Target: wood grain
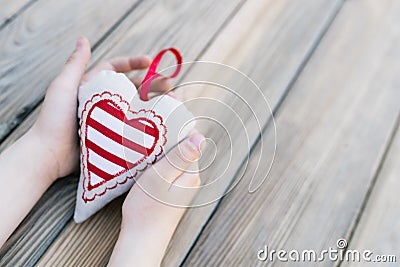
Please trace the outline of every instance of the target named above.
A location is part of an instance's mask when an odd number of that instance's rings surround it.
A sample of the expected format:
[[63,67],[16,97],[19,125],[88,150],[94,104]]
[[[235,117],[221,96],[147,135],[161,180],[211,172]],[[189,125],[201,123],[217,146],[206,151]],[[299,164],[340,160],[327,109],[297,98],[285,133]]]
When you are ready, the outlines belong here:
[[121,208],[123,198],[118,198],[88,220],[83,224],[68,223],[61,234],[61,238],[57,238],[51,245],[50,249],[51,253],[45,253],[36,266],[105,266],[107,263],[115,243],[117,239],[121,222]]
[[84,1],[61,1],[52,0],[48,1],[39,1],[29,7],[13,21],[0,30],[0,42],[2,46],[0,53],[0,140],[4,139],[37,105],[42,99],[47,86],[59,70],[73,49],[76,39],[81,35],[86,35],[93,44],[97,43],[109,29],[113,27],[125,13],[135,6],[138,0],[121,1],[117,4],[113,1],[100,1],[96,0]]
[[12,1],[4,0],[0,0],[0,8],[1,6],[0,15],[0,29],[11,20],[11,18],[18,16],[27,7],[35,2],[35,0],[16,0]]
[[[247,174],[234,190],[223,199],[186,259],[184,266],[265,266],[275,265],[280,266],[280,262],[258,262],[256,253],[266,245],[272,250],[313,249],[319,250],[335,247],[338,238],[348,238],[389,142],[399,114],[398,91],[400,64],[398,60],[399,30],[393,26],[398,24],[400,3],[391,0],[378,2],[370,1],[347,1],[277,112],[278,145],[277,156],[271,173],[266,183],[254,194],[248,194],[248,185],[251,175]],[[331,261],[314,263],[288,263],[294,266],[333,266]],[[264,143],[273,142],[273,129],[269,125],[262,139]],[[250,168],[255,167],[260,148],[259,142],[250,160]],[[259,174],[267,173],[268,165],[259,165]]]
[[[369,263],[375,266],[398,266],[398,262],[400,258],[400,235],[398,229],[400,229],[400,205],[398,198],[400,191],[400,182],[398,175],[400,172],[400,167],[398,163],[400,158],[400,139],[399,128],[393,142],[390,147],[388,154],[384,160],[382,168],[379,173],[372,191],[367,200],[365,208],[362,213],[360,222],[357,224],[354,235],[348,242],[347,250],[358,250],[362,252],[366,250],[373,252],[371,259],[376,260],[376,255],[392,255],[396,257],[396,262],[377,262]],[[366,262],[344,262],[343,266],[365,266]]]
[[15,142],[17,140],[25,133],[29,130],[36,120],[39,115],[40,111],[40,108],[36,108],[29,114],[28,119],[23,120],[16,130],[9,134],[6,139],[2,142],[0,144],[0,153]]

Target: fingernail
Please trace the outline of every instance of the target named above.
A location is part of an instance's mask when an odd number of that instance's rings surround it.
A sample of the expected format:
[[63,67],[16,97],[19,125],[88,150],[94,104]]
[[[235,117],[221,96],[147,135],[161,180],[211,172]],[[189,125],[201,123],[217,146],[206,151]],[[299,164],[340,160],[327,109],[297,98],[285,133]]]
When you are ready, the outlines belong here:
[[182,142],[180,148],[180,152],[183,158],[187,161],[191,162],[195,161],[201,157],[201,144],[205,142],[202,141],[205,140],[204,136],[196,132]]
[[76,49],[80,49],[84,44],[84,39],[81,35],[81,37],[79,37],[76,43]]
[[168,92],[167,95],[169,95],[171,97],[176,99],[177,98],[175,93],[172,91]]
[[205,139],[205,138],[202,134],[198,133],[194,133],[196,134],[191,135],[188,140],[196,149],[198,152],[202,152],[202,144]]
[[148,61],[146,63],[150,64],[152,62],[152,58],[150,56],[146,55],[143,56],[143,57],[145,61]]

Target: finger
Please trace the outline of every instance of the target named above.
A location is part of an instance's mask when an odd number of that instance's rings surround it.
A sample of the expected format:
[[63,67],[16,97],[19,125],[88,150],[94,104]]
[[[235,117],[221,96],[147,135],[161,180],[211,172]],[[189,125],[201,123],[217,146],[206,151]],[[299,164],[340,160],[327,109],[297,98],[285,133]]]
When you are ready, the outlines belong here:
[[122,73],[129,72],[135,70],[144,69],[150,66],[151,62],[150,58],[146,56],[140,56],[138,57],[119,57],[111,59],[102,63],[101,63],[88,72],[85,76],[85,81],[89,80],[93,75],[101,71],[105,70],[109,70],[117,72],[124,72]]
[[75,50],[69,58],[65,64],[62,70],[58,76],[57,76],[53,82],[54,87],[58,88],[63,87],[61,88],[76,90],[78,87],[83,76],[85,72],[86,67],[89,61],[91,54],[89,41],[84,37],[80,37],[77,42]]
[[[168,94],[173,92],[169,92],[171,91],[172,87],[170,83],[168,78],[164,77],[160,77],[151,81],[149,93],[157,93],[154,95],[158,95],[168,93]],[[134,78],[130,78],[130,79],[135,85],[139,92],[141,90],[142,82],[138,77],[132,77]]]
[[120,57],[112,59],[108,62],[112,67],[113,70],[117,72],[128,72],[134,70],[144,69],[149,67],[151,63],[151,59],[147,56],[140,56],[138,57],[130,57],[132,58],[124,57]]
[[165,93],[171,90],[171,85],[168,78],[162,77],[155,79],[151,82],[150,91],[151,92],[161,93]]
[[[155,79],[151,82],[150,91],[151,92],[159,92],[164,93],[170,91],[172,87],[170,83],[168,78],[164,77],[160,77],[160,78]],[[132,77],[130,79],[138,89],[139,91],[142,84],[142,80],[144,80],[137,77]]]
[[137,89],[138,88],[142,85],[141,84],[142,80],[138,77],[134,77],[130,78],[130,79]]
[[204,136],[198,133],[195,133],[180,143],[175,147],[162,159],[152,167],[152,170],[167,181],[167,182],[172,183],[181,175],[188,170],[191,165],[201,156],[201,145],[204,139],[205,140]]

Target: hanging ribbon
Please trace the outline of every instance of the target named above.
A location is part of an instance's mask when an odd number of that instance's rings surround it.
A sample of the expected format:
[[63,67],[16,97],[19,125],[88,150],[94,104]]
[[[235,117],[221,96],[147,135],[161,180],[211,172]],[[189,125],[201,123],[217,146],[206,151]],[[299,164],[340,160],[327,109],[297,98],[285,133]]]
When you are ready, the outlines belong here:
[[172,75],[165,77],[167,78],[172,78],[176,77],[179,73],[181,69],[182,59],[182,57],[178,50],[174,48],[168,48],[159,52],[156,56],[152,62],[146,75],[143,81],[142,82],[140,92],[140,99],[143,101],[149,101],[148,94],[151,86],[151,82],[155,79],[159,77],[164,77],[164,76],[158,73],[157,72],[157,68],[161,60],[165,53],[170,52],[172,52],[176,58],[177,64],[175,71]]

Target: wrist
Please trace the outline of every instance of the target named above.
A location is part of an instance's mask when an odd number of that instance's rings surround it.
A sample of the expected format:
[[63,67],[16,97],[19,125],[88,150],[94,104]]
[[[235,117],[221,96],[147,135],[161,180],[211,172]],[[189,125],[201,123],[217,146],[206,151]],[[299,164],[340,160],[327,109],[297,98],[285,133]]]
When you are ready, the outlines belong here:
[[21,137],[21,141],[23,144],[21,153],[29,156],[30,160],[34,165],[35,169],[38,179],[49,184],[53,183],[57,178],[57,171],[58,167],[53,154],[47,147],[45,139],[36,128],[35,125]]
[[132,263],[135,263],[135,266],[160,266],[164,254],[164,250],[154,249],[158,248],[159,240],[153,238],[154,234],[154,231],[146,231],[146,229],[141,229],[139,230],[123,223],[122,222],[120,233],[108,266],[132,266]]

